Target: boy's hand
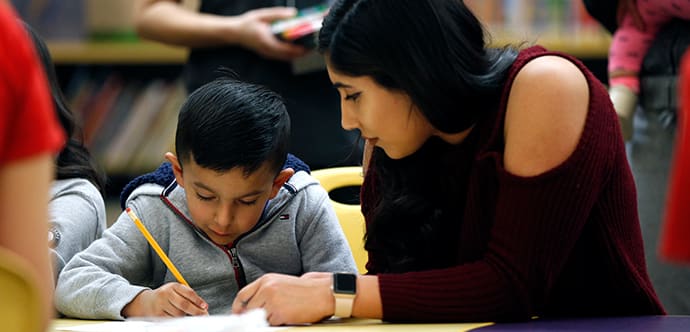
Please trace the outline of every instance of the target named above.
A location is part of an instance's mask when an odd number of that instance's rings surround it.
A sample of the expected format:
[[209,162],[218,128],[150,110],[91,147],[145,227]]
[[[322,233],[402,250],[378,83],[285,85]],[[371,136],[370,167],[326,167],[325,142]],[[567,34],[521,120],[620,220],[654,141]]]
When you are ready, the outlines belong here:
[[146,290],[140,293],[128,304],[122,309],[122,316],[126,317],[145,316],[149,317],[162,316],[171,317],[204,315],[208,315],[208,304],[194,292],[191,288],[175,282],[170,282],[154,290]]

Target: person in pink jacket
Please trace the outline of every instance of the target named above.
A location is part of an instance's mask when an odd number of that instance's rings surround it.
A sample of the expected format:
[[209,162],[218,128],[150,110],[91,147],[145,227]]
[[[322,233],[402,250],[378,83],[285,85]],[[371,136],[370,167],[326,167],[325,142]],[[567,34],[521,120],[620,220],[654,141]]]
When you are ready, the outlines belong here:
[[632,137],[633,129],[633,117],[640,89],[639,79],[638,75],[644,58],[656,35],[663,26],[674,18],[690,20],[690,1],[682,0],[618,0],[618,15],[619,25],[615,32],[610,46],[608,70],[609,74],[609,92],[620,121],[625,141]]

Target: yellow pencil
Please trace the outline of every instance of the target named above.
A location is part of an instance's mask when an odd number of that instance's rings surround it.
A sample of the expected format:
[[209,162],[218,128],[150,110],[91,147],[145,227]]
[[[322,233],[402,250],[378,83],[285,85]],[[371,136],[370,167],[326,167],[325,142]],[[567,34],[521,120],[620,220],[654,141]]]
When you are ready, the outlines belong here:
[[137,227],[144,236],[148,242],[153,248],[156,252],[160,258],[167,267],[176,278],[178,282],[187,286],[190,287],[189,285],[177,269],[170,260],[166,254],[162,250],[155,239],[151,235],[145,227],[141,221],[134,213],[131,208],[127,208],[126,212],[129,216],[135,223]]

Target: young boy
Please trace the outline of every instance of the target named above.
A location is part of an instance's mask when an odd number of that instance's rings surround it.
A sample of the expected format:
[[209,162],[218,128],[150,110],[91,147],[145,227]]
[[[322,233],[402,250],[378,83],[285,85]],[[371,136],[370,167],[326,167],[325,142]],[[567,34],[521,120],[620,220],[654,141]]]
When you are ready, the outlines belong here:
[[[55,301],[58,311],[68,316],[91,319],[122,319],[135,316],[169,316],[229,314],[233,300],[239,289],[267,272],[300,275],[310,271],[345,271],[356,273],[355,263],[324,189],[306,172],[282,167],[286,161],[290,121],[281,97],[265,88],[227,78],[222,78],[202,86],[190,95],[180,110],[176,136],[176,154],[166,153],[175,178],[167,186],[151,183],[139,184],[126,198],[125,204],[134,211],[191,287],[178,283],[128,215],[124,212],[102,237],[67,263],[59,278]],[[165,176],[165,166],[158,170]]]

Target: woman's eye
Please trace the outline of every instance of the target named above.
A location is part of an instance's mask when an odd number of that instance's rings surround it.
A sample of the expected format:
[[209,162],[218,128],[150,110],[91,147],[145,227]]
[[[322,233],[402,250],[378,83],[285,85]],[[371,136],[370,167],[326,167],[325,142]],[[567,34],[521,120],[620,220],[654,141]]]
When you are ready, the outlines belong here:
[[203,201],[209,201],[214,199],[214,197],[210,196],[211,197],[205,196],[200,195],[202,194],[197,193],[197,198]]
[[349,100],[356,101],[359,97],[361,94],[361,92],[357,92],[357,93],[350,94],[345,96],[345,100]]

